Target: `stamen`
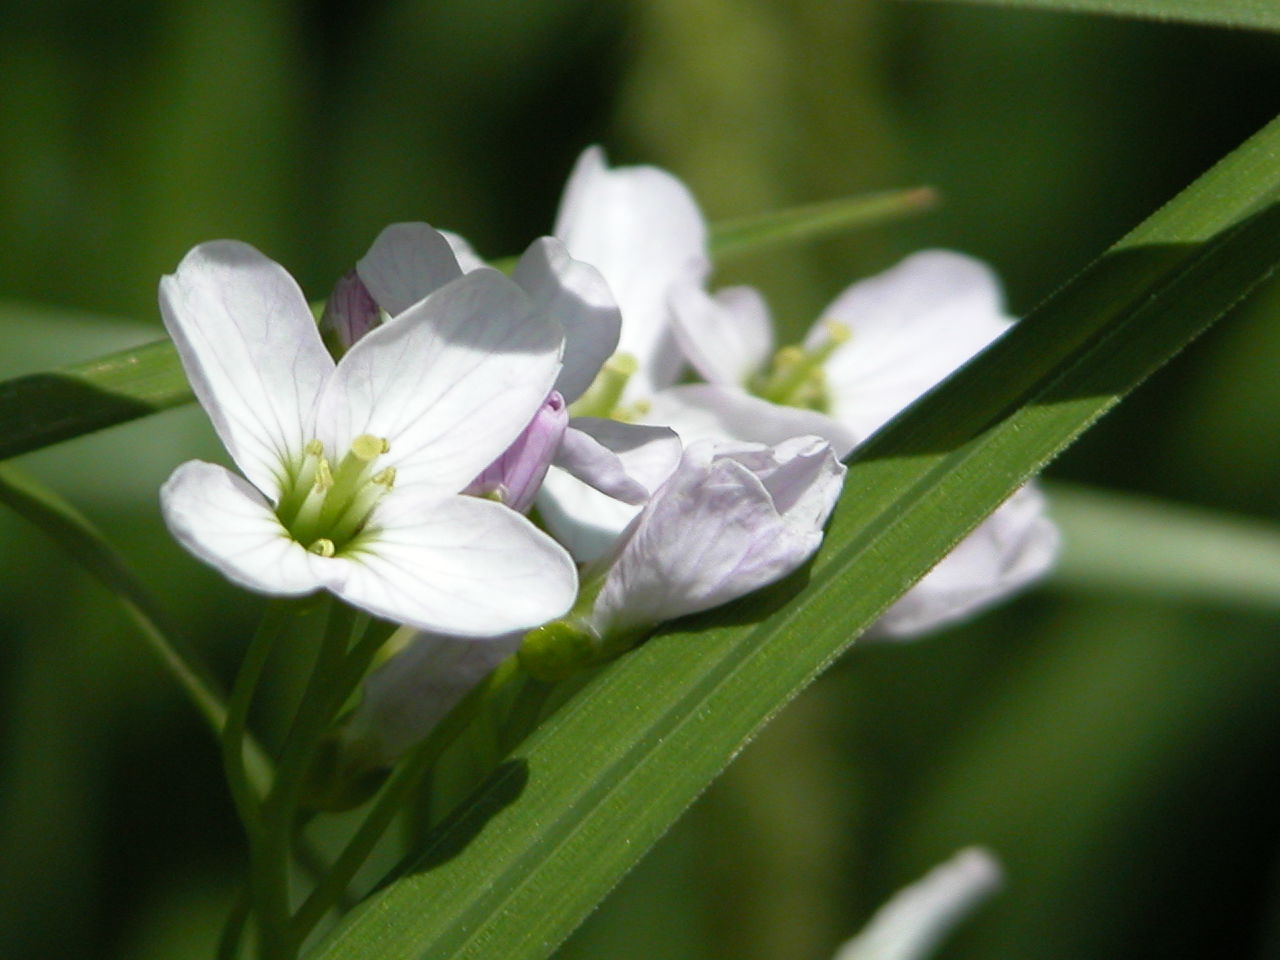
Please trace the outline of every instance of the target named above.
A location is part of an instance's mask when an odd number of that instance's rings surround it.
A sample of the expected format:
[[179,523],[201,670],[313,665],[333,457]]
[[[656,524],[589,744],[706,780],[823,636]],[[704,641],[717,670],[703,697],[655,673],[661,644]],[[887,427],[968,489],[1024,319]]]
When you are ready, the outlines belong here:
[[635,357],[625,352],[619,352],[610,357],[604,364],[591,385],[570,408],[571,415],[609,418],[613,416],[627,384],[637,371],[639,366]]
[[753,392],[772,403],[824,411],[827,405],[825,372],[823,365],[839,347],[850,339],[852,333],[847,326],[834,320],[828,320],[823,324],[828,337],[812,350],[795,345],[784,347],[776,353],[769,374],[755,378],[751,385]]
[[334,557],[336,550],[335,545],[333,541],[327,538],[321,538],[314,541],[308,549],[309,552],[326,558]]

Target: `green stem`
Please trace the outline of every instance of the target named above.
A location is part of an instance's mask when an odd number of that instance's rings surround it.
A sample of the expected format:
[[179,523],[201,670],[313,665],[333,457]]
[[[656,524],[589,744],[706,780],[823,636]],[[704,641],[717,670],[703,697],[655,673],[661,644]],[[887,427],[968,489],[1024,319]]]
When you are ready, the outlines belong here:
[[510,683],[521,675],[517,659],[512,657],[498,666],[488,677],[465,697],[403,761],[379,793],[372,809],[343,850],[330,873],[315,889],[296,913],[292,925],[297,941],[303,942],[315,926],[346,891],[355,875],[422,778],[432,767],[443,752],[486,706]]
[[259,792],[248,777],[245,759],[245,749],[247,718],[253,695],[270,652],[289,621],[294,606],[287,602],[275,602],[269,605],[247,651],[234,685],[222,734],[222,748],[224,769],[235,805],[251,844],[258,842],[262,825],[259,807]]

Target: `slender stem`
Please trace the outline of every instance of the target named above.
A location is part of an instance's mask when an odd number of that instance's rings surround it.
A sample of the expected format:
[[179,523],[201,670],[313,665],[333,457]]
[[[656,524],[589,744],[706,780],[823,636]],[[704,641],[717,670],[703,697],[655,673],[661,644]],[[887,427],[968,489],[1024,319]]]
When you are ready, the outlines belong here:
[[182,641],[168,614],[150,594],[135,573],[88,519],[54,493],[8,465],[0,465],[0,500],[38,527],[119,599],[140,627],[147,642],[179,684],[216,734],[220,734],[225,723],[226,709],[219,685],[212,673],[200,663],[194,651]]
[[222,748],[224,769],[236,808],[251,843],[257,843],[262,826],[258,792],[248,777],[244,749],[248,714],[255,690],[270,652],[287,624],[293,611],[293,604],[276,602],[269,605],[247,651],[234,686],[222,735]]
[[245,925],[249,915],[250,903],[249,892],[247,886],[242,886],[238,890],[222,930],[217,947],[216,960],[236,960],[239,954],[239,948]]
[[298,942],[303,942],[314,927],[343,894],[413,790],[443,752],[499,692],[520,675],[517,659],[513,656],[498,666],[486,679],[466,696],[403,761],[379,793],[372,809],[344,848],[329,875],[319,883],[294,916],[292,927]]

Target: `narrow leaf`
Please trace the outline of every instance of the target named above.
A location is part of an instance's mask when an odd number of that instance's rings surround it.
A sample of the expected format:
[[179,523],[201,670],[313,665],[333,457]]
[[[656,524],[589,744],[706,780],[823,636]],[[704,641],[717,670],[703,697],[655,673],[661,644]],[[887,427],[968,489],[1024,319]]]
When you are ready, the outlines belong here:
[[[1174,22],[1184,22],[1217,26],[1280,31],[1280,5],[1273,0],[960,0],[958,2],[991,4],[1024,9],[1102,14]],[[921,2],[921,0],[903,0],[903,2]]]
[[1064,549],[1052,580],[1066,588],[1238,606],[1273,611],[1280,606],[1280,524],[1126,494],[1055,483],[1050,489],[1053,516],[1063,531]]
[[661,635],[601,671],[522,745],[454,818],[437,831],[412,867],[367,901],[315,953],[318,958],[538,958],[547,957],[763,724],[849,645],[862,629],[1019,485],[1119,399],[1272,271],[1280,259],[1280,170],[1272,160],[1280,146],[1279,122],[1273,123],[1158,212],[1021,324],[857,452],[826,546],[803,576]]
[[720,222],[712,226],[710,245],[717,263],[760,250],[855,229],[863,229],[927,211],[938,203],[937,193],[927,186],[844,198]]

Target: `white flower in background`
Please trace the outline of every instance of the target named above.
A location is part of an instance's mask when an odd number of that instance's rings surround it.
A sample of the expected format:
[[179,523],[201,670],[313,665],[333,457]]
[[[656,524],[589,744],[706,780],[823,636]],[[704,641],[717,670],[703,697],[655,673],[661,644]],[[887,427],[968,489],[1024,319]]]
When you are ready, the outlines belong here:
[[994,857],[984,849],[975,847],[963,850],[916,882],[898,892],[872,918],[861,932],[839,948],[833,960],[926,960],[953,929],[999,889],[1002,880],[1000,866]]
[[[685,285],[673,296],[675,329],[687,356],[709,384],[674,388],[655,399],[651,420],[671,425],[685,438],[729,435],[767,441],[779,426],[766,411],[744,417],[741,397],[751,390],[769,404],[812,407],[834,423],[835,430],[814,430],[831,441],[842,456],[878,429],[999,336],[1013,321],[1004,314],[1000,285],[992,271],[978,260],[948,251],[927,251],[913,255],[887,271],[848,287],[822,314],[801,346],[774,351],[771,322],[763,299],[750,288],[730,288],[712,297],[693,285]],[[907,637],[932,630],[979,610],[1044,574],[1056,558],[1059,533],[1044,513],[1044,498],[1032,486],[1020,489],[879,619],[868,635]]]
[[568,618],[531,631],[521,651],[522,662],[535,674],[552,678],[563,666],[568,672],[593,659],[603,659],[626,650],[661,622],[717,607],[785,577],[811,557],[821,543],[824,526],[839,495],[845,471],[826,442],[816,437],[797,437],[771,447],[762,444],[700,441],[687,447],[674,471],[658,488],[615,543],[612,556],[587,569],[578,606]]
[[458,277],[364,336],[335,365],[299,287],[281,267],[243,243],[219,241],[195,247],[160,287],[161,312],[197,396],[246,480],[222,467],[194,460],[179,467],[161,490],[163,512],[173,534],[192,552],[244,587],[274,595],[299,595],[323,588],[378,616],[425,629],[467,636],[494,635],[540,623],[566,610],[576,594],[576,570],[563,549],[512,509],[459,493],[519,437],[544,402],[559,374],[563,334],[518,286],[494,270],[480,270]]

